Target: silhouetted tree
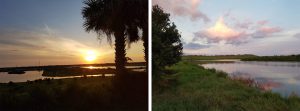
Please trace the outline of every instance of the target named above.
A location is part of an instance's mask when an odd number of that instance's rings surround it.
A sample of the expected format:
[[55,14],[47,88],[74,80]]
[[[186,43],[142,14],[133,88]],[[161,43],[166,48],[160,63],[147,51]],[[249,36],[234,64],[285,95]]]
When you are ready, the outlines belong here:
[[127,41],[128,45],[129,43],[139,41],[138,31],[141,26],[142,22],[140,15],[141,15],[140,8],[144,6],[145,0],[87,0],[83,2],[86,6],[83,8],[82,13],[85,20],[84,25],[86,31],[94,31],[101,37],[100,35],[104,34],[107,36],[107,40],[111,43],[112,36],[116,37],[115,38],[115,58],[116,68],[117,72],[124,72],[125,68],[126,58],[125,59],[126,51],[125,46]]
[[148,63],[148,0],[122,0],[125,2],[124,5],[127,8],[123,8],[126,9],[124,10],[130,12],[130,16],[127,19],[127,20],[126,24],[130,26],[129,28],[131,36],[129,36],[129,42],[135,42],[137,39],[138,29],[141,29],[143,33],[141,39],[143,40],[144,52],[145,53],[144,58],[147,63]]
[[153,6],[152,15],[152,48],[152,54],[153,64],[152,62],[153,68],[153,72],[157,74],[158,72],[156,71],[160,71],[162,70],[167,66],[173,65],[179,61],[180,61],[182,53],[182,46],[181,39],[180,41],[181,36],[176,28],[175,24],[170,22],[169,18],[169,14],[163,12],[163,11],[160,7],[156,5],[157,6]]
[[135,10],[137,14],[136,18],[137,16],[138,18],[137,17],[138,25],[141,29],[142,28],[143,33],[142,37],[144,49],[145,56],[144,57],[145,60],[148,64],[148,0],[138,0],[136,1],[140,1],[135,5],[137,9]]

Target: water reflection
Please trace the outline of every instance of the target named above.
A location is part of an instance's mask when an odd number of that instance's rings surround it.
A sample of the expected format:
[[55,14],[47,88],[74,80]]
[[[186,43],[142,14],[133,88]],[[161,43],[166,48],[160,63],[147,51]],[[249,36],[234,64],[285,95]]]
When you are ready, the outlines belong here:
[[97,68],[93,66],[89,66],[87,67],[83,67],[86,68],[91,69],[95,69]]
[[[7,83],[11,81],[14,82],[19,82],[34,81],[34,80],[50,78],[57,79],[72,78],[83,77],[83,75],[81,76],[72,76],[58,77],[54,77],[42,76],[43,71],[26,71],[26,73],[24,74],[9,74],[6,72],[1,72],[0,75],[0,83]],[[101,77],[99,76],[107,77],[111,77],[116,75],[114,74],[95,74],[93,75],[84,75],[87,77]]]
[[215,69],[224,71],[230,74],[229,76],[234,77],[232,76],[239,77],[253,79],[260,86],[257,86],[263,90],[271,90],[271,91],[279,93],[284,96],[288,96],[289,94],[294,93],[298,95],[300,95],[300,62],[251,62],[235,61],[237,62],[229,63],[219,63],[203,64],[202,66],[206,67],[207,68],[215,68]]
[[110,67],[104,66],[106,67],[102,66],[85,66],[80,68],[93,69],[103,69],[112,68]]
[[[81,68],[94,69],[115,69],[115,66],[86,66],[84,67]],[[143,66],[126,66],[126,68],[132,70],[132,71],[136,71],[140,72],[145,71],[145,68],[147,67]]]

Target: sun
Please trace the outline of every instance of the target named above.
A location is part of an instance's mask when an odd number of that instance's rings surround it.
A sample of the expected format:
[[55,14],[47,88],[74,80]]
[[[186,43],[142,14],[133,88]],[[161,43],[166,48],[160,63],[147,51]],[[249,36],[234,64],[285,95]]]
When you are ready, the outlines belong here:
[[92,62],[96,60],[97,59],[97,55],[95,51],[91,50],[87,50],[89,51],[86,51],[86,53],[84,57],[85,60],[89,62]]

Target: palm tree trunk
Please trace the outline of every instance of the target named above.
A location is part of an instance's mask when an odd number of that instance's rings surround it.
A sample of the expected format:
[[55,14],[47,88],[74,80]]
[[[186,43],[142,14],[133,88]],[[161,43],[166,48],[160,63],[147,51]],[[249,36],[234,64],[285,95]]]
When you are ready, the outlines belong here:
[[148,28],[146,24],[146,27],[143,28],[143,32],[144,30],[143,34],[143,38],[141,39],[143,39],[144,53],[144,55],[145,53],[144,58],[146,62],[146,71],[148,71]]
[[115,33],[115,37],[116,35],[115,40],[115,60],[117,75],[122,74],[120,73],[125,73],[125,66],[126,60],[125,55],[126,57],[125,41],[125,36],[124,31],[119,31]]

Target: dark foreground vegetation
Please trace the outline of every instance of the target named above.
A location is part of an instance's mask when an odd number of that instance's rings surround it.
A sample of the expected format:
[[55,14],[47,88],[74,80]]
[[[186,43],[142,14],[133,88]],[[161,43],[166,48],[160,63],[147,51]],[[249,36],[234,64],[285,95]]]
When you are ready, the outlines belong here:
[[213,70],[204,69],[203,67],[187,62],[181,62],[171,67],[167,68],[163,75],[161,75],[161,79],[157,80],[153,82],[153,111],[241,111],[239,110],[246,111],[300,111],[300,99],[295,95],[291,95],[290,97],[284,98],[277,94],[269,92],[262,92],[257,88],[251,87],[243,81],[239,80],[233,80],[228,77],[226,73]]
[[[106,68],[92,69],[86,68],[72,67],[69,67],[65,68],[50,68],[43,70],[43,72],[42,76],[53,77],[57,77],[74,76],[78,76],[91,75],[108,74],[116,74],[116,69],[112,68]],[[132,68],[125,68],[129,71],[137,69],[140,70],[145,70],[145,68],[141,66],[142,67]]]
[[241,60],[246,61],[299,61],[300,63],[300,54],[298,55],[289,55],[283,56],[285,55],[279,56],[258,56],[246,58],[241,59]]
[[50,79],[30,81],[22,83],[12,83],[0,84],[0,111],[67,111],[101,111],[99,110],[108,111],[144,111],[148,109],[148,84],[147,74],[144,72],[132,72],[126,76],[110,77],[89,77],[66,79],[62,79],[54,80]]
[[90,75],[105,74],[114,74],[116,73],[115,69],[110,68],[100,69],[96,69],[80,68],[76,67],[74,68],[57,68],[47,69],[43,70],[43,74],[41,75],[51,77],[56,77],[73,76]]

